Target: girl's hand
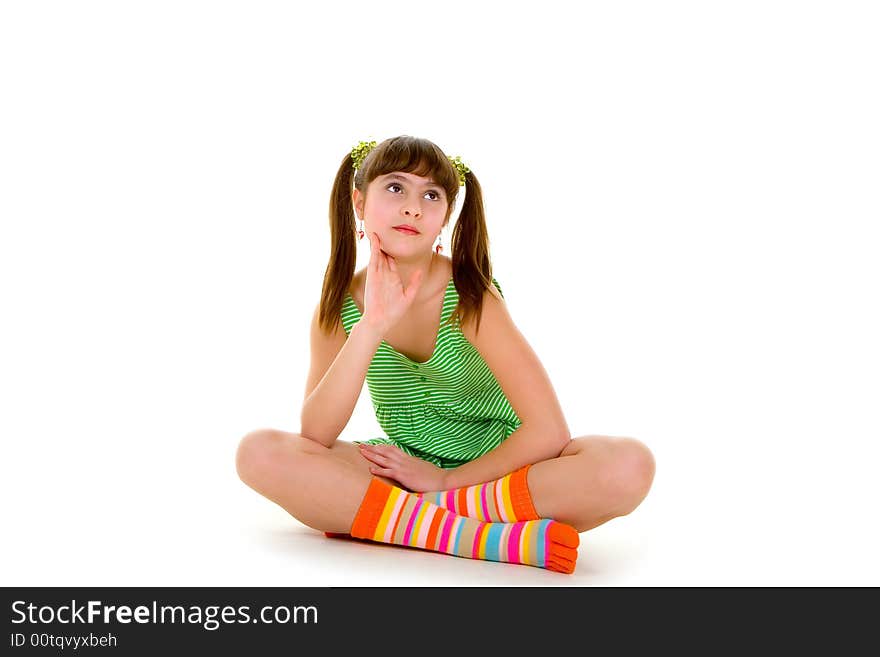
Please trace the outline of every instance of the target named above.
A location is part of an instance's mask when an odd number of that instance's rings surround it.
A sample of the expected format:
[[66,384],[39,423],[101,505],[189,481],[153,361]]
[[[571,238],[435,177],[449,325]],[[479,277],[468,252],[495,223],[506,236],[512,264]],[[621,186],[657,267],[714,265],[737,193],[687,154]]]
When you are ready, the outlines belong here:
[[410,307],[418,292],[422,281],[422,271],[414,271],[405,289],[397,270],[395,259],[382,251],[378,235],[370,233],[370,259],[368,264],[365,284],[363,321],[375,329],[383,339],[387,333],[401,318]]
[[381,445],[359,444],[360,452],[363,457],[371,462],[370,470],[372,474],[386,477],[397,481],[404,487],[414,492],[438,491],[445,490],[445,483],[446,472],[441,468],[419,458],[408,455],[400,449],[392,445]]

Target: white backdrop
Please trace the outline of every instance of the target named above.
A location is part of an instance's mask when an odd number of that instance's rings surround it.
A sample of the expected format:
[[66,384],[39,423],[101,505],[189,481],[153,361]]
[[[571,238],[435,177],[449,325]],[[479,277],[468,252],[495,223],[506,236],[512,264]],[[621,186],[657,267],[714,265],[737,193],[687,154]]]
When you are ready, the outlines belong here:
[[[6,585],[879,585],[876,470],[880,449],[880,336],[878,239],[880,160],[878,10],[869,2],[478,3],[449,0],[438,4],[231,2],[17,2],[0,5],[0,405],[2,525],[0,580]],[[356,141],[400,134],[424,136],[471,166],[483,185],[494,267],[514,319],[549,371],[573,434],[631,435],[655,452],[658,470],[651,494],[635,512],[583,535],[578,570],[572,578],[522,567],[323,539],[237,480],[234,451],[242,435],[261,426],[297,431],[308,361],[308,328],[329,252],[327,209],[333,175]],[[380,435],[365,388],[343,439]]]

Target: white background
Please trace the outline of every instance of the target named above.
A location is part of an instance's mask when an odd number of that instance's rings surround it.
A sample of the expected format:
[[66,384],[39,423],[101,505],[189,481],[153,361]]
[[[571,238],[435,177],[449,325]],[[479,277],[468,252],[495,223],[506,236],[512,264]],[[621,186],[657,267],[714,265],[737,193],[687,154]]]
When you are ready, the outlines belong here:
[[[0,579],[4,585],[357,585],[637,585],[880,585],[877,484],[880,388],[878,223],[880,167],[880,20],[871,2],[484,3],[446,0],[442,3],[96,2],[6,2],[0,8],[0,433],[2,440]],[[638,436],[655,452],[658,472],[649,498],[632,514],[581,535],[579,566],[573,576],[404,549],[327,540],[248,488],[236,476],[233,454],[242,435],[261,426],[297,431],[308,362],[308,326],[329,254],[328,201],[336,168],[354,143],[402,134],[426,137],[470,165],[483,185],[494,269],[514,319],[550,373],[572,433]],[[380,435],[365,388],[343,439]]]

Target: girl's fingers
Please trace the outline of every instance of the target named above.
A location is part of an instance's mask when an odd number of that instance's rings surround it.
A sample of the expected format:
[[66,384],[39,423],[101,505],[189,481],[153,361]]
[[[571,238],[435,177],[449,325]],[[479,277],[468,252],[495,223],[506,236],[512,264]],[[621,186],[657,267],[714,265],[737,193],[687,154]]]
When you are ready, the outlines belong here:
[[387,467],[391,464],[392,460],[390,457],[392,452],[389,450],[374,446],[359,446],[362,455],[369,460],[379,465]]
[[381,272],[387,268],[386,257],[384,252],[383,252],[380,247],[377,251],[377,270]]
[[371,252],[371,258],[374,260],[373,271],[377,273],[383,269],[384,259],[384,255],[381,249],[378,236],[374,232],[371,239],[376,241],[371,242],[373,248]]
[[376,252],[379,251],[374,243],[374,238],[375,234],[371,232],[369,235],[370,253],[368,268],[373,271],[376,271],[377,267],[378,259],[376,256]]
[[388,459],[382,455],[378,454],[366,454],[365,458],[373,463],[382,467],[388,467],[390,463]]

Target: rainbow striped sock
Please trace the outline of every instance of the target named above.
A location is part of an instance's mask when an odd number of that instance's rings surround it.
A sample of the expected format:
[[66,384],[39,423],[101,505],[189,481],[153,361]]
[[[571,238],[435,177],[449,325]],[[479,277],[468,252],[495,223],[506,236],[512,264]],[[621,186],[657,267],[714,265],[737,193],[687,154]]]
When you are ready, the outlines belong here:
[[467,517],[489,522],[514,522],[528,520],[537,520],[539,517],[533,505],[527,482],[529,464],[501,478],[482,484],[443,491],[421,493],[424,499],[456,513]]
[[573,572],[578,554],[579,536],[573,527],[557,521],[547,519],[509,523],[484,522],[456,514],[424,499],[418,495],[387,484],[377,478],[373,478],[355,517],[351,530],[352,537],[442,552],[462,557],[529,565],[565,573]]

